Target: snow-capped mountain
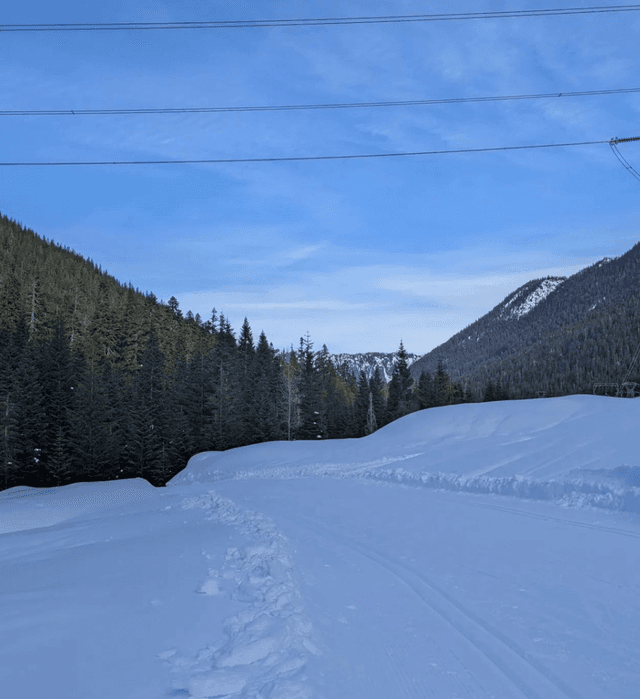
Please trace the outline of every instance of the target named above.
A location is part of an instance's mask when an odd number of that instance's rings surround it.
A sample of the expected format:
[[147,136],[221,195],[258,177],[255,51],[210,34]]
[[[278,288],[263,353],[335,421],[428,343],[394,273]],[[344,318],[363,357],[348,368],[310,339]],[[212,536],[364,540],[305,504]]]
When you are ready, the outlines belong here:
[[[350,373],[358,380],[363,372],[369,380],[374,374],[377,367],[381,378],[385,383],[391,380],[394,365],[395,353],[383,353],[369,352],[371,353],[349,354],[331,354],[331,360],[336,367],[346,364]],[[420,356],[420,355],[408,354],[407,363],[410,367]]]

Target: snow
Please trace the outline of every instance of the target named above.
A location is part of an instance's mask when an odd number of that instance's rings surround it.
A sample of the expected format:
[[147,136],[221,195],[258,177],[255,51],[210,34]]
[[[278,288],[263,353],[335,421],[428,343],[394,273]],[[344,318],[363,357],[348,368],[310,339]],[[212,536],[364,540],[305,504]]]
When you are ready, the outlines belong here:
[[[513,318],[518,319],[530,312],[560,285],[567,279],[565,278],[557,278],[555,279],[548,279],[542,280],[540,284],[524,298],[522,298],[522,293],[515,295],[509,302],[505,303],[500,316],[501,319],[506,320]],[[506,309],[513,304],[516,300],[520,303],[512,307],[508,313],[504,313]]]
[[[374,375],[377,367],[381,381],[388,383],[392,377],[397,353],[389,353],[385,354],[379,353],[359,354],[331,354],[330,357],[335,367],[340,366],[346,362],[350,373],[358,380],[363,372],[369,381]],[[408,353],[406,361],[408,367],[419,359],[420,355]]]
[[140,479],[42,489],[19,487],[0,492],[0,684],[2,695],[30,699],[158,699],[162,697],[245,699],[568,699],[636,699],[640,685],[640,465],[636,449],[640,401],[593,396],[571,397],[452,406],[414,413],[363,439],[274,443],[196,455],[167,488],[155,489]]

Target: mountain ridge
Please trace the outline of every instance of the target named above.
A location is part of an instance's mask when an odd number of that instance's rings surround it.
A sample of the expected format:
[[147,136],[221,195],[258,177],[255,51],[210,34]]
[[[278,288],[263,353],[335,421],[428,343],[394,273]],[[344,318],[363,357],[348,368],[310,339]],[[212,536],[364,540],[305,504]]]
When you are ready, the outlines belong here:
[[[368,380],[372,378],[377,367],[379,370],[381,379],[386,383],[390,382],[392,375],[396,353],[367,352],[369,353],[342,353],[330,355],[334,366],[339,367],[346,364],[348,373],[352,375],[358,380],[363,372]],[[421,357],[420,355],[409,353],[407,359],[407,365],[410,366]]]
[[[424,372],[434,373],[440,360],[450,373],[453,380],[464,380],[478,392],[489,379],[503,381],[522,393],[522,387],[515,387],[523,376],[537,374],[549,388],[553,385],[577,392],[586,392],[588,385],[600,380],[620,380],[640,339],[640,303],[637,292],[640,282],[640,242],[619,257],[606,257],[568,277],[548,277],[531,280],[509,294],[489,312],[413,363],[409,370],[415,380]],[[543,377],[539,370],[542,365],[549,376]],[[526,363],[531,363],[538,369],[534,371]],[[572,371],[576,374],[573,380],[568,379]]]

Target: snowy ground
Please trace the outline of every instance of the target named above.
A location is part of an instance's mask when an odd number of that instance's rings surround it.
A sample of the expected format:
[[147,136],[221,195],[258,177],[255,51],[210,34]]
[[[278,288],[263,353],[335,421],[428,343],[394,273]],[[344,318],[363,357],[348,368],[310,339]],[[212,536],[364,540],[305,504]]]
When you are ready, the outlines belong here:
[[166,489],[154,489],[142,480],[76,485],[53,489],[13,488],[0,494],[0,695],[28,699],[160,699],[166,697],[288,699],[636,699],[640,692],[640,465],[637,447],[640,401],[584,396],[455,406],[415,413],[361,440],[275,443],[195,456]]

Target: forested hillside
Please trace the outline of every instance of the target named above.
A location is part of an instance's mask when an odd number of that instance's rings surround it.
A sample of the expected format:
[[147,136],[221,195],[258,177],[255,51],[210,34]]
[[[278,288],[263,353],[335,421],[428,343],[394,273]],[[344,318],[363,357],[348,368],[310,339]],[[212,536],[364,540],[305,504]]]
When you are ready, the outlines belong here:
[[428,406],[412,393],[406,353],[402,347],[391,382],[387,387],[378,374],[356,382],[346,365],[335,367],[325,346],[317,353],[310,338],[301,339],[297,351],[277,352],[262,332],[256,343],[246,318],[237,338],[227,319],[215,312],[205,321],[189,312],[184,316],[175,297],[163,304],[153,295],[121,284],[94,263],[4,217],[0,217],[0,487],[60,485],[73,482],[139,477],[161,486],[185,466],[189,457],[198,452],[225,449],[272,440],[360,437],[415,409]]
[[[453,380],[463,380],[470,392],[483,390],[489,382],[500,382],[512,398],[530,398],[542,392],[549,396],[592,392],[594,383],[624,381],[640,339],[640,242],[618,259],[606,258],[568,278],[552,278],[533,280],[516,290],[490,312],[414,363],[411,368],[412,376],[417,379],[422,371],[433,372],[439,361],[443,362]],[[640,382],[640,366],[637,362],[628,380]]]

